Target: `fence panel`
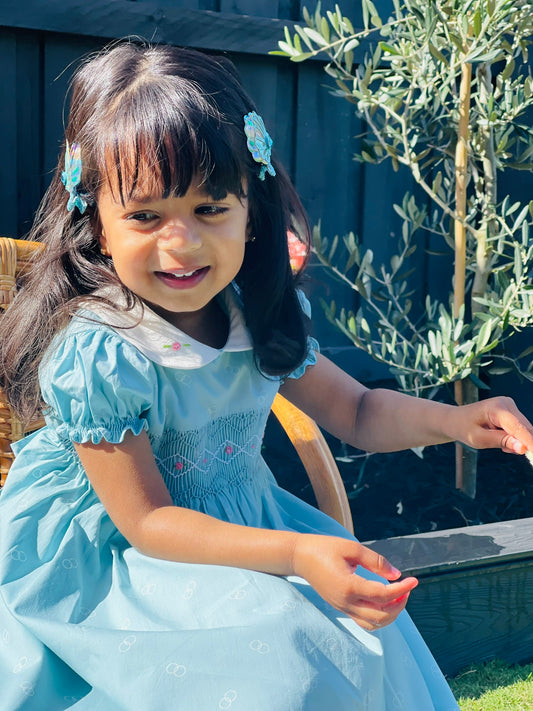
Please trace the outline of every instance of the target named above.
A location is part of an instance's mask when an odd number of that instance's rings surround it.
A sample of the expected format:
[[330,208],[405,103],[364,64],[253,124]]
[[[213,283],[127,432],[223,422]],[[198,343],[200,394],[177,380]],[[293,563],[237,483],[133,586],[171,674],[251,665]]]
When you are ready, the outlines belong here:
[[0,198],[1,202],[0,217],[0,232],[12,236],[18,234],[18,212],[17,187],[20,183],[17,156],[18,123],[17,118],[17,41],[16,32],[7,31],[0,34],[0,65],[2,69],[2,80],[0,84],[0,124],[2,131],[2,167],[0,171]]

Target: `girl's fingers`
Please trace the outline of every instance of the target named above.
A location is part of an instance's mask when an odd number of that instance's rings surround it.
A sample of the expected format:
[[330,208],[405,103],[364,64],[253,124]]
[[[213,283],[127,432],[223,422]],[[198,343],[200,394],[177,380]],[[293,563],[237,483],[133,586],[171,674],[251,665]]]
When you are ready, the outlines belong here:
[[334,605],[358,622],[366,621],[365,628],[371,630],[373,626],[390,624],[406,606],[411,591],[417,586],[418,582],[416,578],[410,577],[398,582],[389,584],[365,579],[356,574],[350,576],[349,585],[344,586],[343,594],[336,602],[332,599]]
[[396,568],[382,555],[360,544],[357,544],[358,548],[354,553],[352,560],[355,565],[359,565],[369,571],[377,574],[387,580],[396,580],[401,576],[401,572]]
[[373,631],[384,627],[392,623],[405,608],[409,595],[408,594],[388,605],[374,609],[366,605],[360,606],[355,606],[351,612],[350,615],[359,625],[368,630]]
[[353,597],[350,601],[350,607],[354,610],[358,609],[367,611],[371,619],[374,619],[373,612],[388,614],[393,611],[398,607],[402,610],[405,606],[409,597],[411,590],[402,595],[393,599],[394,600],[380,602],[373,599],[369,599],[365,597]]
[[[356,574],[351,577],[352,589],[346,600],[347,606],[346,610],[348,614],[367,630],[374,630],[392,623],[405,607],[411,591],[418,585],[418,580],[413,577],[407,577],[399,581],[387,583],[366,579]],[[402,574],[382,556],[362,546],[358,556],[358,561],[361,566],[390,580],[394,580]]]
[[412,577],[406,578],[396,583],[387,584],[378,582],[377,580],[367,580],[357,575],[354,578],[354,595],[360,600],[365,600],[371,603],[373,602],[379,605],[388,605],[395,602],[397,599],[409,594],[418,584],[418,580]]
[[533,451],[533,437],[524,426],[517,424],[512,433],[503,428],[493,429],[486,429],[482,431],[476,442],[477,448],[482,449],[495,448],[511,454],[525,454],[528,450]]
[[360,595],[371,600],[376,600],[380,603],[384,604],[389,602],[410,592],[418,583],[417,579],[413,577],[408,577],[398,581],[401,576],[401,572],[395,567],[382,555],[358,543],[358,549],[353,558],[353,563],[390,581],[397,581],[386,585],[378,581],[373,581],[358,577],[357,578],[360,582],[359,592],[364,589],[364,594]]
[[486,413],[486,420],[480,423],[482,428],[474,445],[479,448],[501,448],[504,452],[523,454],[529,450],[533,450],[533,426],[518,409],[515,404],[510,398],[500,397],[485,401]]
[[503,437],[500,447],[501,446],[503,452],[507,453],[516,454],[525,454],[527,450],[522,442],[514,437],[507,435]]

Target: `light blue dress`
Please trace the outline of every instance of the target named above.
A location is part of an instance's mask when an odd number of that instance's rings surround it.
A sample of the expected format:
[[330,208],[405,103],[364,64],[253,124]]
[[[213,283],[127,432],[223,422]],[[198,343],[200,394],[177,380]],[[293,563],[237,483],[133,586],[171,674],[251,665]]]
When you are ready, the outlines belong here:
[[[458,706],[429,651],[405,612],[396,623],[371,634],[326,604],[304,580],[226,567],[171,562],[149,558],[131,547],[114,526],[94,492],[73,448],[73,442],[121,442],[125,433],[147,431],[157,462],[174,502],[231,522],[252,526],[349,536],[345,529],[320,512],[279,488],[261,456],[262,434],[279,381],[258,373],[236,295],[230,287],[224,296],[231,324],[227,347],[218,351],[192,340],[147,309],[142,318],[97,310],[98,318],[114,326],[76,317],[53,345],[41,369],[42,393],[48,406],[46,427],[16,445],[16,459],[0,497],[0,711],[221,711],[457,711]],[[316,361],[312,347],[306,365]]]

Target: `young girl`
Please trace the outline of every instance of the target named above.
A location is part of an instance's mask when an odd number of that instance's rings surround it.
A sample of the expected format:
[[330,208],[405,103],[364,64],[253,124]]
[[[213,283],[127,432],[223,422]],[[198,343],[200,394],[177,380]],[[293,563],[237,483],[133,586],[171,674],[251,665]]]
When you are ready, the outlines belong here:
[[283,169],[271,156],[271,140],[229,62],[190,51],[122,43],[89,60],[75,76],[64,154],[30,236],[47,244],[1,327],[1,381],[15,407],[26,419],[43,405],[47,426],[16,444],[16,458],[0,498],[0,659],[2,710],[178,711],[361,711],[451,711],[458,708],[442,675],[403,608],[416,582],[355,541],[340,525],[278,487],[260,455],[264,425],[277,389],[337,437],[367,451],[387,451],[460,439],[469,445],[522,453],[533,448],[533,429],[508,398],[500,398],[458,408],[382,390],[367,390],[319,354],[316,342],[309,336],[305,301],[295,289],[287,249],[287,229],[308,238],[303,210]]

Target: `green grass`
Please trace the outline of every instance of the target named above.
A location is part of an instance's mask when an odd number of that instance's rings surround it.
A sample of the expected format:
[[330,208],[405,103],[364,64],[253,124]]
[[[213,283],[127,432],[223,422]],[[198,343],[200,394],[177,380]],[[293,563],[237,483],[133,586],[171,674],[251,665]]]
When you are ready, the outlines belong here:
[[464,670],[454,678],[449,680],[450,685],[458,701],[461,711],[533,711],[533,663],[522,666],[512,666],[500,661],[492,661],[487,663],[474,666]]

